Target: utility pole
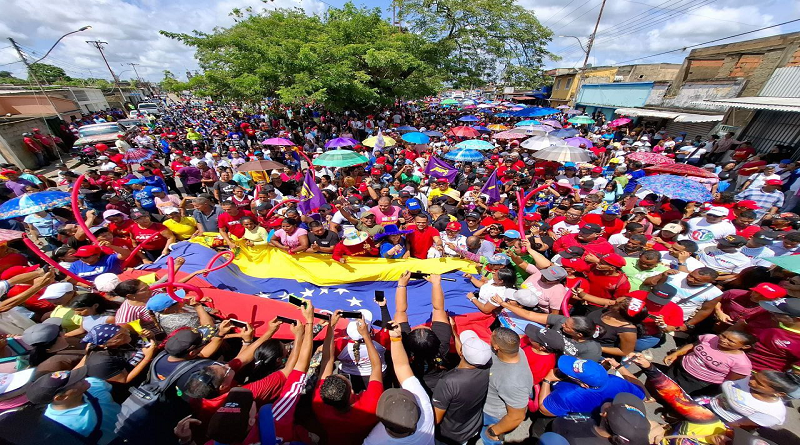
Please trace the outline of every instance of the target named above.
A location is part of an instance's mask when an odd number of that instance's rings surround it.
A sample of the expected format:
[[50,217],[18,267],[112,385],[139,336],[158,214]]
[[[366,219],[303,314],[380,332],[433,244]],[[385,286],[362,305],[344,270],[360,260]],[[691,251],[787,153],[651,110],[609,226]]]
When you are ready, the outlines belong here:
[[587,66],[593,44],[599,25],[606,2],[606,0],[603,0],[601,6],[594,28],[593,32],[590,36],[587,46],[585,57],[576,88],[576,95],[573,101],[573,105],[577,103],[577,92],[579,92],[585,75],[586,67]]
[[119,81],[116,75],[113,71],[108,62],[104,54],[102,45],[106,45],[109,43],[102,41],[96,40],[94,41],[85,41],[89,44],[95,46],[99,51],[108,69],[111,74],[115,84],[120,94],[123,106],[125,102],[125,98],[120,86]]
[[144,83],[143,82],[141,78],[138,74],[138,72],[136,68],[136,66],[138,66],[141,64],[133,63],[125,63],[128,65],[132,66],[133,69],[136,75],[137,79],[140,83]]

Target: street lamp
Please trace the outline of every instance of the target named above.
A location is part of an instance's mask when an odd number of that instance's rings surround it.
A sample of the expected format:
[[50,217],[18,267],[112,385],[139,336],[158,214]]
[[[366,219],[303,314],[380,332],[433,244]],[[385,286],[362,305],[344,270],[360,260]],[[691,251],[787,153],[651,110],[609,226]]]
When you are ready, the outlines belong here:
[[585,55],[586,52],[586,50],[584,47],[582,42],[579,37],[571,35],[560,35],[557,37],[562,38],[573,38],[577,40],[579,45]]
[[84,26],[77,30],[65,34],[58,39],[47,52],[44,56],[33,62],[30,64],[34,64],[39,62],[47,57],[50,53],[58,44],[64,38],[72,34],[88,30],[92,28],[91,26]]

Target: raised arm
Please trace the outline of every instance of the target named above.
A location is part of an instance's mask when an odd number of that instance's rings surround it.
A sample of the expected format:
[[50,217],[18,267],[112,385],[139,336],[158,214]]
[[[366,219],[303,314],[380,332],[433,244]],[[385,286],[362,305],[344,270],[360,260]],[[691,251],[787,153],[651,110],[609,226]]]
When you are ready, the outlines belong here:
[[495,303],[499,304],[501,307],[510,311],[516,315],[527,320],[544,325],[547,325],[547,320],[548,314],[539,313],[532,311],[527,310],[503,300],[495,296],[491,298]]
[[408,356],[403,346],[401,329],[398,322],[395,320],[394,328],[389,331],[391,343],[391,353],[395,374],[398,382],[402,385],[403,382],[409,378],[414,377],[414,375],[409,362]]
[[306,325],[303,320],[297,320],[299,321],[291,326],[291,330],[294,336],[294,346],[286,361],[284,366],[280,372],[284,374],[287,378],[299,360],[300,348],[301,350],[305,337]]
[[411,275],[410,271],[405,271],[398,280],[395,296],[395,308],[394,321],[397,323],[401,323],[408,322],[407,309],[408,309],[407,294],[407,286]]
[[431,283],[432,291],[431,300],[433,309],[432,316],[432,321],[437,321],[447,323],[449,323],[449,318],[447,312],[445,311],[444,294],[441,284],[441,275],[437,274],[432,274],[426,277],[426,280]]
[[302,343],[302,345],[296,343],[295,348],[299,350],[297,361],[293,369],[302,372],[307,372],[310,364],[311,358],[313,354],[313,321],[314,309],[310,302],[301,308],[304,319],[304,333]]
[[251,344],[243,348],[236,357],[241,361],[243,365],[249,364],[253,360],[255,351],[263,344],[273,336],[280,326],[282,322],[274,318],[269,323],[267,331],[259,338]]
[[333,374],[334,366],[334,336],[335,328],[341,318],[341,311],[338,310],[331,316],[323,346],[323,353],[320,367],[321,371],[320,380],[323,380]]
[[357,328],[359,332],[365,340],[364,344],[367,350],[369,359],[370,360],[371,370],[369,381],[374,381],[382,383],[382,364],[379,353],[375,347],[374,343],[371,339],[370,332],[369,333],[370,328],[362,319],[357,321]]

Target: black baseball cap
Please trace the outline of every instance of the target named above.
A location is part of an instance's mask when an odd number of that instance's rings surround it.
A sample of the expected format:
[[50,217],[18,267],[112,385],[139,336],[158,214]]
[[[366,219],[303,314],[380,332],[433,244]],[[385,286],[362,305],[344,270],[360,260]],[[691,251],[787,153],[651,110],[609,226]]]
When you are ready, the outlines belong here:
[[412,196],[411,193],[406,190],[401,190],[398,195],[401,198],[409,198]]
[[613,400],[611,405],[606,409],[606,418],[611,431],[614,435],[624,437],[630,445],[645,445],[649,444],[650,422],[647,420],[645,407],[642,399],[630,393],[623,392],[616,395]]
[[468,219],[472,218],[478,220],[482,219],[481,218],[480,214],[479,214],[476,212],[469,212],[465,214],[465,219]]
[[737,235],[729,235],[721,238],[717,241],[718,245],[724,247],[733,247],[738,248],[742,247],[747,244],[747,239],[741,236]]
[[674,287],[666,283],[663,283],[653,287],[647,297],[648,300],[660,305],[664,305],[668,304],[671,300],[677,293],[677,289]]
[[539,344],[546,349],[553,352],[560,352],[564,350],[565,344],[563,336],[553,329],[545,328],[533,324],[529,324],[525,329],[525,333],[529,338],[530,340]]
[[582,258],[585,253],[585,248],[578,246],[572,246],[560,253],[561,257],[569,259],[576,258]]
[[88,354],[86,361],[87,376],[105,380],[112,378],[126,369],[128,363],[126,359],[120,356],[104,354]]
[[766,310],[772,313],[787,315],[795,318],[800,317],[800,299],[796,298],[786,298],[760,302],[759,305]]
[[767,246],[772,244],[777,236],[777,234],[774,230],[768,229],[762,229],[751,237],[751,240],[755,243],[761,246]]
[[588,223],[586,224],[580,228],[579,233],[585,235],[597,234],[602,233],[602,227],[597,224],[592,223]]
[[399,438],[406,437],[412,434],[416,431],[418,421],[421,415],[421,410],[417,403],[413,393],[408,390],[399,388],[392,388],[384,391],[379,400],[376,412],[376,416],[383,425],[386,431],[389,436]]
[[167,353],[172,356],[180,357],[186,354],[193,349],[203,345],[203,337],[200,333],[193,329],[183,329],[178,331],[167,340],[164,348]]
[[50,404],[58,394],[73,387],[84,380],[87,375],[88,370],[86,366],[70,371],[58,371],[44,375],[31,384],[26,391],[26,396],[28,400],[35,404]]

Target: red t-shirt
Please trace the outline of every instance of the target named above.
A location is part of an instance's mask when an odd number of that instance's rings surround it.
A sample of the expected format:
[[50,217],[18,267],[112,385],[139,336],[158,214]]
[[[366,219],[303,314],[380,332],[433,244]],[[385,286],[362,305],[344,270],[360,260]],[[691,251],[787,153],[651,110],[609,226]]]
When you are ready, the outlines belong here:
[[240,219],[246,216],[255,217],[250,210],[239,209],[239,212],[235,217],[226,212],[221,213],[218,218],[218,227],[227,229],[229,233],[239,238],[243,236],[245,232],[245,228],[240,224]]
[[556,365],[556,355],[551,353],[542,355],[532,352],[530,338],[526,336],[522,336],[520,340],[520,348],[524,350],[533,378],[534,385],[539,384]]
[[589,281],[589,286],[588,293],[597,297],[614,300],[630,292],[630,284],[626,275],[620,272],[618,276],[596,274],[593,270],[586,275]]
[[410,246],[410,256],[416,258],[423,259],[427,258],[428,251],[434,244],[434,237],[440,237],[440,232],[431,226],[426,227],[422,232],[415,225],[410,233],[406,236]]
[[588,243],[582,242],[577,238],[579,234],[570,234],[559,237],[555,242],[553,246],[553,252],[560,252],[565,250],[570,247],[577,246],[581,247],[588,251],[597,255],[606,255],[612,253],[614,250],[613,246],[606,240],[602,238],[599,238]]
[[[47,300],[42,300],[38,299],[44,294],[44,288],[27,299],[22,305],[27,309],[38,314],[43,314],[54,310],[56,306]],[[19,295],[30,288],[30,285],[21,285],[16,285],[10,288],[5,299],[14,297]]]
[[506,218],[501,221],[496,219],[491,216],[485,216],[481,222],[481,226],[482,225],[486,227],[492,224],[499,224],[503,226],[504,230],[518,230],[518,226],[512,219]]
[[747,146],[745,147],[740,147],[736,149],[731,157],[731,159],[738,161],[742,161],[747,159],[755,154],[755,150],[753,147]]
[[[152,223],[148,228],[142,228],[137,224],[133,224],[130,228],[130,232],[137,243],[143,243],[142,249],[149,250],[154,250],[163,249],[166,245],[168,239],[163,236],[160,233],[168,229],[163,225],[159,223]],[[159,234],[149,241],[147,240],[154,232]]]
[[[639,290],[631,292],[627,296],[644,301],[647,309],[650,316],[662,316],[666,325],[675,327],[682,326],[684,322],[683,317],[683,311],[680,306],[671,301],[665,305],[659,305],[647,299],[648,291]],[[656,321],[649,317],[642,321],[642,325],[646,334],[651,336],[656,335],[660,335],[661,331],[656,322]]]
[[131,227],[136,225],[131,219],[126,219],[121,222],[117,224],[112,222],[108,224],[108,228],[111,233],[116,237],[128,237],[131,232]]
[[312,403],[312,408],[318,420],[328,435],[328,443],[335,444],[351,445],[361,444],[372,429],[378,422],[375,412],[379,400],[384,388],[382,383],[374,381],[369,382],[366,390],[358,394],[351,395],[351,408],[346,412],[342,412],[324,402],[321,397],[320,389],[324,379],[317,384]]
[[[280,371],[276,371],[262,379],[242,385],[243,388],[248,389],[252,392],[258,409],[265,404],[274,402],[281,393],[287,377]],[[227,397],[227,393],[211,399],[190,399],[190,406],[195,417],[207,425],[213,415],[224,403]],[[238,372],[242,367],[242,362],[238,359],[233,359],[227,364],[233,372]]]
[[800,362],[800,331],[781,327],[774,327],[772,328],[752,330],[752,333],[758,338],[758,342],[753,345],[752,349],[748,350],[747,354],[750,359],[754,370],[758,371],[763,370],[769,370],[788,371],[792,365]]
[[624,224],[621,219],[615,218],[611,221],[607,221],[599,214],[587,214],[582,218],[580,226],[591,223],[599,225],[604,228],[603,236],[607,238],[612,235],[617,233],[621,233],[624,228]]
[[738,235],[746,238],[749,239],[754,235],[761,230],[761,227],[756,225],[750,225],[742,229],[736,229],[736,235]]
[[122,166],[125,165],[124,160],[124,155],[120,153],[118,153],[114,155],[108,155],[110,161],[118,165],[118,166]]

